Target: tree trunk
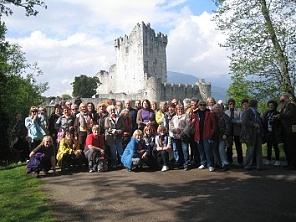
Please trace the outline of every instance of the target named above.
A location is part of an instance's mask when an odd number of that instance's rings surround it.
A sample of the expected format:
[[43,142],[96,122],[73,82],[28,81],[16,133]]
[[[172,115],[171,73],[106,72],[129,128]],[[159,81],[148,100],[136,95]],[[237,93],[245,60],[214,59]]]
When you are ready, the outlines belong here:
[[281,88],[283,88],[285,92],[289,94],[295,103],[296,99],[293,86],[292,87],[290,76],[288,70],[288,60],[284,53],[283,49],[279,43],[276,33],[271,20],[270,18],[269,11],[267,7],[266,0],[259,0],[261,4],[261,10],[265,20],[266,26],[271,38],[280,66],[281,78]]

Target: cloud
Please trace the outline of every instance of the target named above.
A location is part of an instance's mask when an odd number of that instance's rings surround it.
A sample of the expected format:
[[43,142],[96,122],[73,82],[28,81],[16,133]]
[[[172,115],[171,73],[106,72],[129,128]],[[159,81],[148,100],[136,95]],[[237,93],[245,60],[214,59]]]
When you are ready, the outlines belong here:
[[184,10],[183,15],[174,29],[169,32],[169,43],[167,50],[168,70],[192,74],[198,77],[203,77],[204,78],[209,75],[227,74],[229,70],[228,68],[229,64],[227,57],[228,53],[225,49],[221,48],[218,44],[224,41],[225,37],[220,32],[216,30],[216,26],[212,19],[212,14],[205,12],[198,16],[188,14],[188,10]]
[[168,35],[167,58],[168,70],[192,74],[201,78],[210,75],[216,75],[228,72],[227,52],[218,46],[218,42],[224,41],[223,35],[216,30],[215,24],[211,21],[212,15],[206,12],[199,15],[193,15],[190,7],[185,0],[177,0],[173,1],[167,0],[112,0],[104,1],[90,0],[86,1],[76,0],[52,0],[47,2],[48,10],[41,9],[37,17],[25,17],[23,9],[14,8],[14,15],[4,19],[8,29],[8,40],[13,43],[18,43],[26,54],[29,63],[37,62],[44,74],[37,79],[41,82],[48,81],[50,88],[44,95],[49,96],[73,93],[70,83],[74,81],[75,76],[83,75],[94,76],[99,70],[108,70],[111,65],[115,63],[115,57],[114,40],[121,36],[128,35],[136,24],[143,21],[150,24],[156,32],[161,32]]

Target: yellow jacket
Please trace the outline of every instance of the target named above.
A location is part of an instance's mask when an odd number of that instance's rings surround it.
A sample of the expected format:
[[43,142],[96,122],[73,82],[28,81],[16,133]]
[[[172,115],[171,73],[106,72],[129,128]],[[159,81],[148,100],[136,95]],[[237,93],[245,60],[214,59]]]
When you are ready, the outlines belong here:
[[64,154],[70,154],[74,153],[75,150],[76,152],[76,156],[80,155],[82,151],[79,146],[78,143],[78,141],[73,138],[72,141],[72,145],[71,147],[68,141],[68,140],[69,139],[63,138],[60,142],[59,148],[57,153],[56,158],[57,159],[59,166],[60,164]]

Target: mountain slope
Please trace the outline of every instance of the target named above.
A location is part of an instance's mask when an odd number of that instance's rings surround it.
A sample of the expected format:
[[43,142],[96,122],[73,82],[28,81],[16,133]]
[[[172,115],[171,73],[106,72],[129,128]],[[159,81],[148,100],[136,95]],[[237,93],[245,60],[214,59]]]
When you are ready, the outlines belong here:
[[[226,96],[226,92],[228,87],[230,84],[230,79],[227,75],[223,75],[217,77],[205,79],[206,82],[210,82],[211,83],[212,95],[216,100],[220,99],[225,100]],[[171,71],[168,71],[167,76],[167,78],[169,83],[180,84],[194,84],[200,79],[197,77],[189,74],[185,74]]]

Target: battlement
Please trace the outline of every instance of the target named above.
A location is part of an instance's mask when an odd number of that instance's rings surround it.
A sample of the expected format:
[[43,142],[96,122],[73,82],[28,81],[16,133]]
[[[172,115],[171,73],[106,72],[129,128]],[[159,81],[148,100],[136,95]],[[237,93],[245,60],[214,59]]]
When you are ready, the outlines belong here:
[[103,70],[99,71],[97,75],[102,83],[98,88],[97,92],[99,97],[103,96],[104,98],[110,96],[121,100],[127,98],[132,99],[145,98],[156,101],[163,101],[171,99],[175,97],[182,98],[190,98],[194,96],[201,99],[205,99],[210,96],[211,85],[207,83],[203,79],[193,84],[177,84],[167,83],[167,72],[166,51],[166,47],[168,43],[168,36],[160,32],[156,33],[155,30],[150,27],[150,23],[141,22],[136,24],[129,35],[126,35],[115,39],[114,44],[116,55],[116,63],[109,68],[109,73]]

